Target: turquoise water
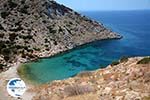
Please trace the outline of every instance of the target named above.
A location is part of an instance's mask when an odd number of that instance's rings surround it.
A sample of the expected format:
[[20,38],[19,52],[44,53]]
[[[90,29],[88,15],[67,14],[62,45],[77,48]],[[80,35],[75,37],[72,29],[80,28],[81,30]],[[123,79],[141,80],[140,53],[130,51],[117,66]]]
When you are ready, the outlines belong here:
[[67,53],[61,54],[51,58],[40,59],[39,62],[32,62],[25,65],[29,67],[28,68],[27,72],[28,76],[32,78],[32,80],[38,83],[43,83],[50,82],[50,81],[63,79],[71,77],[82,71],[88,71],[95,70],[104,66],[106,66],[112,62],[113,61],[117,60],[122,56],[130,56],[128,57],[135,56],[150,56],[150,12],[148,11],[125,11],[123,12],[117,11],[115,12],[81,12],[84,14],[100,22],[101,22],[107,27],[111,29],[116,32],[120,33],[124,38],[120,40],[111,40],[97,41],[87,45],[85,45],[77,49],[71,51]]

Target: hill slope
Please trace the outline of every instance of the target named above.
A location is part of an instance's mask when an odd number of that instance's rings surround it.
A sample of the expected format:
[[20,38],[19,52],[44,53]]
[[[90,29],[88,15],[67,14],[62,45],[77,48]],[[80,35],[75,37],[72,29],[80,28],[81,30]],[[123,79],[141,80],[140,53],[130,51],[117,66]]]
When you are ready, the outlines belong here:
[[9,64],[14,63],[19,60],[23,62],[27,59],[29,59],[39,57],[43,57],[50,56],[63,51],[74,48],[75,47],[96,40],[115,38],[120,38],[120,36],[110,30],[106,29],[103,25],[84,16],[83,16],[69,8],[59,4],[52,0],[1,0],[0,3],[0,60],[1,66],[6,65],[10,66],[9,65]]

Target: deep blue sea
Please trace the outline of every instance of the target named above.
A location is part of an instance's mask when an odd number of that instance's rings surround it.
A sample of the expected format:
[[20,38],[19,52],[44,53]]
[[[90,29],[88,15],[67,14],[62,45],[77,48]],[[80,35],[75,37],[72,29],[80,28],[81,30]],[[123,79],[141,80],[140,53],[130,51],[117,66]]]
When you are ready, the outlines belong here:
[[104,26],[105,26],[113,31],[118,33],[122,35],[123,37],[122,39],[118,40],[107,40],[94,42],[90,44],[86,45],[83,46],[77,49],[71,51],[67,53],[61,54],[55,57],[50,58],[42,59],[38,62],[34,62],[26,64],[25,65],[29,69],[24,73],[28,74],[28,77],[34,81],[38,83],[44,83],[49,82],[55,80],[60,80],[68,78],[73,76],[82,71],[89,71],[98,69],[109,64],[123,56],[127,56],[131,57],[136,56],[150,56],[150,11],[105,11],[97,12],[99,11],[95,12],[80,12],[83,14],[99,22],[104,24]]

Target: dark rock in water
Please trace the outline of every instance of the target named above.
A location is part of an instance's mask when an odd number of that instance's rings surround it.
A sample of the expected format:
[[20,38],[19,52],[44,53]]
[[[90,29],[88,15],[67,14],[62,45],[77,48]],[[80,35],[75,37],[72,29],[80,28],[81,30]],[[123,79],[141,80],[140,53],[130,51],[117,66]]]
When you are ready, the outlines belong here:
[[[117,34],[112,32],[111,30],[107,29],[101,24],[86,17],[87,16],[82,16],[78,13],[67,7],[56,2],[52,0],[24,0],[26,1],[20,0],[2,0],[0,3],[0,38],[1,45],[5,44],[5,48],[0,49],[0,56],[5,56],[3,57],[8,59],[5,61],[5,58],[3,62],[16,62],[20,56],[17,55],[21,55],[22,58],[26,59],[30,59],[30,57],[47,57],[73,48],[83,44],[91,42],[96,40],[107,39],[116,38],[120,38],[120,35]],[[3,49],[8,50],[5,52],[1,52],[5,50]],[[7,52],[9,49],[9,53]]]

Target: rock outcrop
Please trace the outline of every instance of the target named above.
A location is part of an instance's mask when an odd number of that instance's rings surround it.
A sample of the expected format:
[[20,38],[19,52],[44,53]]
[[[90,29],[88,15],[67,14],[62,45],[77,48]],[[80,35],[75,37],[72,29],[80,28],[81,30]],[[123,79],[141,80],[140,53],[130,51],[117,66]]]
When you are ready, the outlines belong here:
[[97,40],[106,39],[117,38],[121,38],[120,36],[110,30],[105,28],[103,25],[84,16],[63,5],[61,5],[52,0],[0,0],[0,61],[1,65],[4,65],[11,66],[10,64],[14,63],[19,60],[23,62],[27,59],[31,60],[30,59],[38,57],[45,57],[53,55],[60,52],[68,50],[80,45]]
[[42,86],[38,86],[38,88],[34,88],[32,91],[36,92],[36,94],[33,99],[34,100],[149,100],[150,98],[150,58],[143,59],[142,57],[135,57],[137,58],[122,59],[118,64],[114,65],[110,65],[106,68],[91,72],[85,72],[81,73],[78,75],[76,77],[60,81],[55,81],[51,83]]

